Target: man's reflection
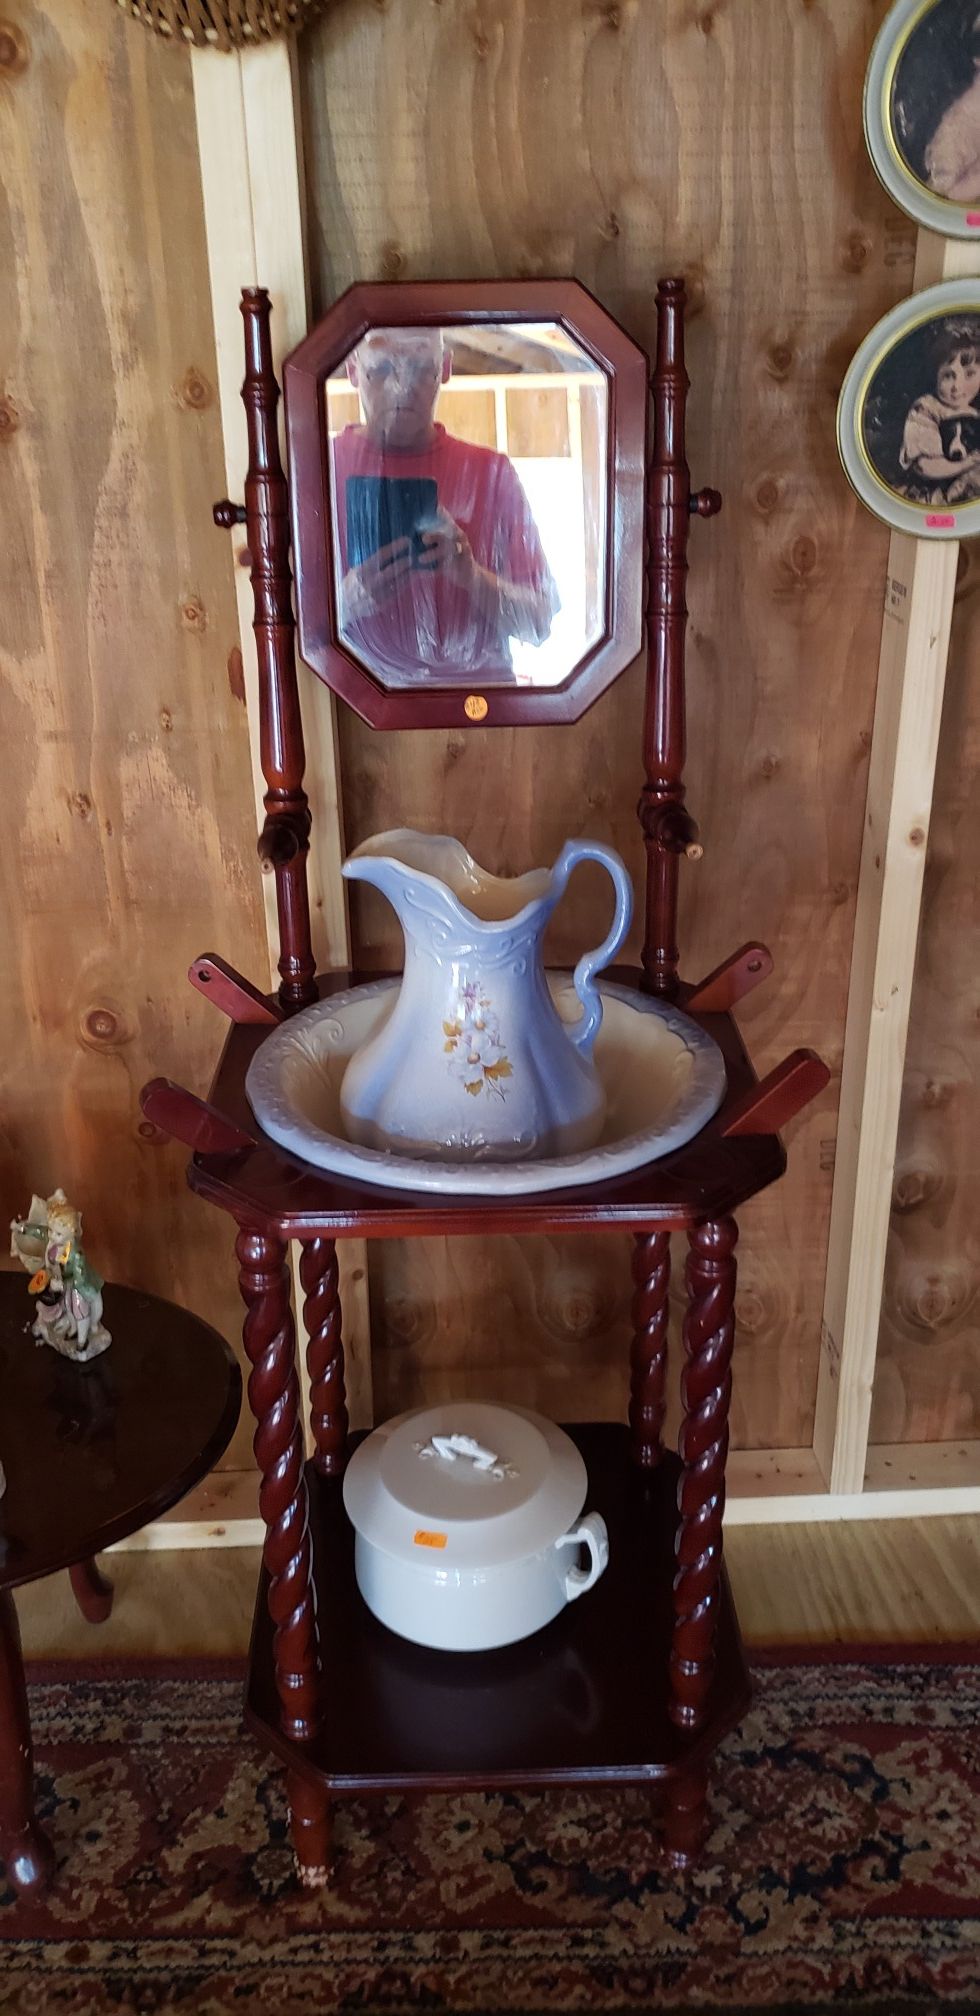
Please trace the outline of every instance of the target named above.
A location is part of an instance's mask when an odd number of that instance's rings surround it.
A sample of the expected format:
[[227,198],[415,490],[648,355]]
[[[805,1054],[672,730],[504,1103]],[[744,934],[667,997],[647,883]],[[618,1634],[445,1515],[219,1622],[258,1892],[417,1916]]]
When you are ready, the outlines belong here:
[[511,639],[540,645],[547,637],[560,602],[524,490],[510,460],[500,452],[453,437],[434,417],[440,389],[449,379],[452,359],[439,329],[387,329],[371,330],[347,361],[348,376],[361,397],[362,424],[346,427],[333,442],[333,458],[341,631],[375,671],[396,683],[419,679],[487,682],[512,679]]

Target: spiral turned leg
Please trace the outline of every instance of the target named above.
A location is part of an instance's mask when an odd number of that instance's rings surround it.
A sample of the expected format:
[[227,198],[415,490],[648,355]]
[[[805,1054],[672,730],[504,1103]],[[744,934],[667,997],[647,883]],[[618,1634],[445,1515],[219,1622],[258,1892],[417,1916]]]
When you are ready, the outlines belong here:
[[654,1469],[661,1460],[665,1399],[670,1251],[669,1233],[662,1232],[636,1236],[632,1264],[635,1288],[631,1308],[633,1327],[629,1418],[633,1461],[642,1468]]
[[257,1425],[253,1447],[262,1478],[259,1503],[266,1530],[264,1558],[269,1577],[268,1604],[274,1627],[274,1660],[284,1734],[303,1740],[313,1734],[317,1720],[317,1646],[308,1496],[299,1419],[299,1388],[295,1360],[295,1337],[284,1243],[244,1229],[237,1239],[241,1291],[247,1307],[243,1336],[252,1369],[247,1392]]
[[322,1476],[340,1475],[345,1465],[348,1424],[345,1390],[342,1322],[336,1242],[326,1237],[303,1242],[300,1263],[300,1277],[305,1296],[304,1321],[308,1337],[307,1362],[310,1380],[311,1417],[315,1449],[315,1467]]
[[722,1539],[734,1321],[736,1223],[728,1217],[698,1225],[691,1231],[687,1273],[688,1304],[683,1329],[686,1363],[682,1379],[683,1420],[679,1445],[683,1468],[678,1487],[679,1522],[675,1546],[677,1565],[673,1589],[674,1626],[671,1656],[671,1718],[683,1729],[696,1730],[702,1722],[714,1664],[714,1641],[722,1560]]

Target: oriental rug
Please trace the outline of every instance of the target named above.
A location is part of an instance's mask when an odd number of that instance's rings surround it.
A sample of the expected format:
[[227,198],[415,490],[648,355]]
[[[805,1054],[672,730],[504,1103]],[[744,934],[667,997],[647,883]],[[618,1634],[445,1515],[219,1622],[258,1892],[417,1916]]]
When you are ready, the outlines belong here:
[[336,1870],[330,1889],[306,1894],[293,1873],[281,1772],[240,1727],[241,1672],[226,1666],[31,1668],[39,1815],[57,1847],[59,1871],[46,1901],[19,1904],[0,1873],[0,2008],[5,2016],[104,2016],[107,2011],[162,2016],[307,2016],[314,2012],[504,2016],[639,2016],[639,2012],[858,2012],[863,2016],[980,2009],[980,1668],[968,1653],[777,1655],[755,1660],[756,1703],[716,1758],[708,1845],[697,1869],[679,1878],[663,1862],[647,1796],[636,1790],[341,1801],[336,1810]]

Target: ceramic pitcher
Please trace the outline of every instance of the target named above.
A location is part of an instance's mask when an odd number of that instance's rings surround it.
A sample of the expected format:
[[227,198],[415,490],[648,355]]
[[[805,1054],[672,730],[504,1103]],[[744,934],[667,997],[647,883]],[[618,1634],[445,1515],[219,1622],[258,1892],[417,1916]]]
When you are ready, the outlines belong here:
[[[363,1146],[440,1159],[510,1160],[575,1152],[593,1146],[602,1129],[606,1099],[591,1055],[603,1013],[594,975],[615,956],[629,930],[633,893],[625,865],[613,850],[589,841],[567,841],[553,866],[510,879],[487,874],[455,839],[402,829],[373,837],[357,849],[343,866],[346,878],[370,883],[384,893],[397,913],[406,939],[403,979],[392,1012],[381,1029],[352,1057],[341,1087],[341,1114],[350,1139]],[[607,938],[577,963],[572,981],[582,1007],[578,1020],[565,1021],[557,1012],[544,973],[542,946],[545,927],[577,864],[595,860],[607,868],[615,889],[615,917]]]

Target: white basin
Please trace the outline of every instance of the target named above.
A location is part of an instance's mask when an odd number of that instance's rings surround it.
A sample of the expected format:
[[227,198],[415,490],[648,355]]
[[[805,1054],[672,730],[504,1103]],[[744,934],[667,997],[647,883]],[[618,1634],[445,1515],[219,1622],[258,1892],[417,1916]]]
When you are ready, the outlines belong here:
[[[349,1058],[390,1013],[402,981],[394,977],[365,984],[304,1009],[271,1032],[255,1054],[246,1076],[246,1092],[255,1117],[266,1134],[294,1155],[324,1170],[390,1188],[473,1195],[517,1195],[611,1179],[670,1153],[689,1141],[717,1111],[726,1090],[725,1066],[719,1047],[692,1018],[658,998],[612,982],[599,981],[604,1013],[593,1056],[608,1099],[603,1133],[595,1147],[570,1155],[513,1162],[430,1160],[357,1146],[345,1136],[340,1110],[340,1086]],[[562,1019],[574,1022],[582,1010],[567,973],[551,973],[548,982]]]

